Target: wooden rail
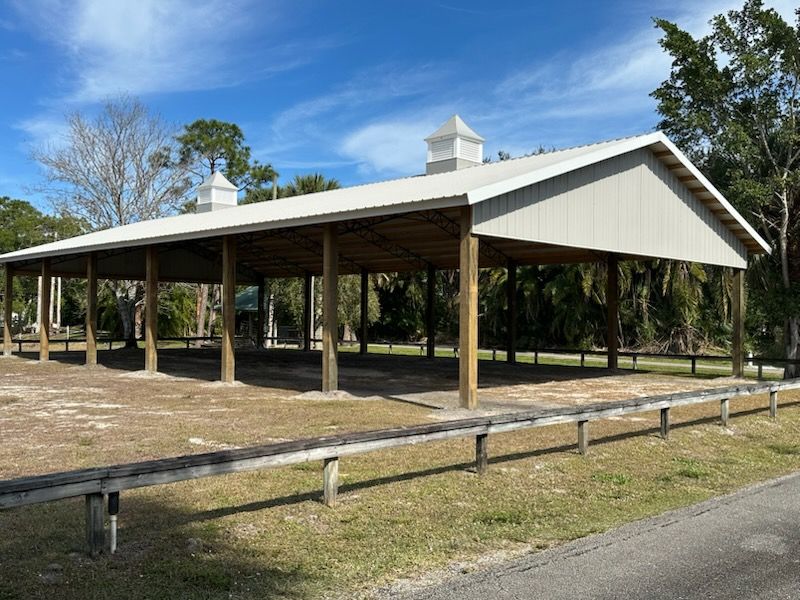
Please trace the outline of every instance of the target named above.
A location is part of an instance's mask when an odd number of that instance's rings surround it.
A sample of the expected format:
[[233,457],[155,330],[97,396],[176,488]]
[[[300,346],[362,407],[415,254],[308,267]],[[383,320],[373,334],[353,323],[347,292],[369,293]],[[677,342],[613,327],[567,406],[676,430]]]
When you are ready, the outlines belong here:
[[669,430],[669,412],[671,408],[715,401],[720,402],[721,422],[727,424],[730,399],[769,392],[769,413],[774,418],[777,414],[777,395],[779,390],[800,389],[800,378],[785,381],[655,396],[576,407],[525,411],[412,426],[312,438],[267,445],[64,472],[0,481],[0,510],[85,495],[87,539],[90,553],[94,556],[105,548],[103,509],[104,496],[108,497],[113,553],[116,543],[116,524],[120,492],[141,487],[171,483],[210,476],[276,467],[311,461],[323,461],[323,502],[330,507],[335,504],[338,485],[338,462],[340,458],[380,450],[463,437],[476,437],[476,470],[482,474],[488,467],[488,435],[537,427],[574,422],[578,423],[578,449],[584,455],[589,449],[589,421],[615,416],[659,410],[661,414],[661,436],[667,437]]

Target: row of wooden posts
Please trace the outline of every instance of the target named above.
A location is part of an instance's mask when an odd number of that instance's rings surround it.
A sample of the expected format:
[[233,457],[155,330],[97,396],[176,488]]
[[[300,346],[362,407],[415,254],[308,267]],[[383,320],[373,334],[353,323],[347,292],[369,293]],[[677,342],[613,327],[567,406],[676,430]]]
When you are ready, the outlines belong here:
[[[479,239],[471,231],[471,207],[465,207],[461,212],[459,256],[460,275],[459,292],[459,392],[461,407],[474,408],[478,407],[478,303]],[[337,224],[324,224],[323,249],[322,375],[321,389],[325,392],[338,390],[338,348],[337,287],[339,259]],[[221,382],[232,383],[235,379],[235,354],[234,347],[237,238],[233,234],[222,237],[222,319]],[[146,250],[145,285],[145,370],[155,373],[158,368],[157,331],[159,265],[158,246],[148,246]],[[618,258],[610,253],[607,257],[607,352],[609,368],[618,368]],[[97,253],[91,252],[87,258],[86,365],[97,364],[97,304],[98,282]],[[734,277],[733,298],[733,375],[742,376],[744,368],[743,344],[744,330],[744,314],[743,271],[737,270]],[[511,260],[508,265],[507,302],[507,361],[516,363],[518,298],[516,281],[517,265]],[[426,322],[427,328],[427,356],[433,359],[435,350],[435,265],[429,264],[428,271]],[[7,265],[4,323],[4,355],[10,355],[12,351],[11,326],[14,266]],[[307,273],[305,277],[304,325],[304,350],[310,350],[311,329],[312,274]],[[42,286],[41,314],[49,314],[51,298],[51,261],[43,257],[41,265]],[[368,272],[361,271],[361,352],[366,353]],[[263,344],[265,317],[264,310],[265,288],[263,280],[258,287],[257,345]],[[39,356],[43,362],[49,359],[49,328],[40,326]]]
[[671,394],[573,407],[531,410],[373,431],[368,431],[289,441],[260,446],[28,477],[0,482],[0,508],[11,508],[85,495],[86,517],[86,538],[91,555],[98,554],[106,549],[105,514],[105,498],[108,502],[111,552],[116,549],[116,527],[121,491],[206,477],[322,460],[322,501],[330,508],[336,504],[339,487],[339,460],[343,457],[456,438],[475,438],[475,468],[478,474],[486,473],[489,463],[489,435],[558,424],[577,423],[577,448],[582,455],[589,451],[589,421],[637,413],[660,411],[660,436],[667,439],[670,429],[670,409],[708,402],[719,402],[721,425],[728,426],[731,399],[769,393],[769,416],[777,417],[779,391],[800,389],[800,379],[777,382]]

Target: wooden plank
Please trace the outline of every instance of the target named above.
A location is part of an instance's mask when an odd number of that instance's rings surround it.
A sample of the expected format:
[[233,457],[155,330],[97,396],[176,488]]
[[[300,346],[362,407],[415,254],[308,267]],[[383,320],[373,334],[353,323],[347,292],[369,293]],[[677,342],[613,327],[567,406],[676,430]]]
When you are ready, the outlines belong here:
[[477,337],[478,323],[478,266],[479,244],[478,238],[472,234],[472,207],[465,207],[461,209],[460,224],[459,314],[459,389],[460,407],[468,409],[476,409],[478,405],[477,387],[478,373]]
[[323,247],[323,337],[322,360],[322,392],[336,391],[338,387],[338,237],[336,224],[326,224],[324,228]]
[[87,279],[86,300],[87,305],[86,312],[86,350],[85,363],[88,365],[97,365],[97,322],[98,314],[97,305],[98,297],[97,252],[91,252],[87,258],[87,270],[86,275]]
[[222,324],[221,363],[221,381],[225,383],[233,383],[235,379],[235,306],[236,284],[236,253],[237,245],[236,236],[228,235],[223,238],[222,252],[223,256],[222,273]]
[[724,398],[720,400],[720,404],[721,422],[722,426],[727,427],[729,422],[730,407],[729,406],[730,402],[729,398]]
[[369,273],[366,269],[362,269],[360,284],[360,325],[359,338],[360,346],[359,350],[360,354],[367,354],[368,350],[368,313]]
[[609,369],[618,369],[618,322],[619,318],[618,309],[619,300],[618,277],[618,260],[615,254],[609,254],[607,261],[607,288],[606,292],[607,308],[607,347],[608,351],[607,360],[607,365]]
[[518,312],[517,299],[518,295],[517,284],[517,263],[513,260],[509,260],[507,267],[507,280],[506,284],[507,304],[507,362],[511,364],[516,364],[516,359],[518,320]]
[[484,474],[488,469],[488,434],[480,434],[476,436],[476,472],[480,475]]
[[332,457],[324,459],[323,476],[323,503],[328,507],[334,507],[336,503],[338,491],[338,483],[339,461],[339,457]]
[[313,275],[309,272],[305,272],[304,277],[303,334],[303,350],[307,352],[311,350],[311,340],[313,336],[313,309],[312,311],[314,289],[313,291]]
[[435,359],[436,330],[435,311],[436,287],[436,268],[433,264],[429,264],[427,268],[426,287],[426,336],[427,340],[426,345],[426,355],[428,359]]
[[51,267],[51,263],[49,258],[43,258],[41,266],[41,296],[39,320],[39,334],[40,340],[39,361],[49,361],[50,325],[50,311],[52,292]]
[[732,374],[736,377],[744,377],[744,329],[745,309],[744,276],[745,271],[741,269],[735,269],[733,275],[732,297],[731,298],[732,305],[731,310],[733,331],[732,332]]
[[589,434],[588,430],[589,424],[588,420],[580,420],[577,425],[578,437],[578,444],[577,444],[580,455],[586,455],[588,451],[589,438]]
[[95,557],[102,553],[105,547],[104,508],[104,499],[103,494],[97,493],[85,495],[86,539],[90,555]]
[[11,265],[6,265],[5,270],[4,303],[3,338],[3,356],[11,356],[13,349],[13,333],[12,329],[13,319],[13,291],[14,273]]
[[158,328],[158,301],[159,259],[157,246],[148,246],[146,250],[146,271],[145,294],[145,371],[152,373],[157,372],[158,368],[157,348]]
[[660,410],[660,435],[662,439],[667,439],[669,434],[670,426],[670,407],[665,407]]

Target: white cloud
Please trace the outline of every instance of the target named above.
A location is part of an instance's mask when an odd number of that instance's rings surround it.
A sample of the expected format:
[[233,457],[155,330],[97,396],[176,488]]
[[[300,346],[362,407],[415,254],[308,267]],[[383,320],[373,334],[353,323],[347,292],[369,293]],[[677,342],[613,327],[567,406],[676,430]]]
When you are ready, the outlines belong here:
[[268,27],[263,17],[256,20],[252,16],[258,5],[252,0],[211,0],[200,2],[189,0],[30,0],[18,0],[15,5],[24,22],[40,36],[61,50],[66,67],[62,77],[67,82],[63,100],[79,103],[93,102],[121,93],[136,95],[210,89],[231,85],[253,76],[252,61],[243,60],[246,45],[241,43],[256,25]]
[[342,153],[357,163],[364,174],[407,174],[424,172],[426,157],[426,148],[422,140],[436,129],[437,125],[433,122],[416,118],[404,121],[380,122],[368,125],[355,131],[347,136],[342,145]]

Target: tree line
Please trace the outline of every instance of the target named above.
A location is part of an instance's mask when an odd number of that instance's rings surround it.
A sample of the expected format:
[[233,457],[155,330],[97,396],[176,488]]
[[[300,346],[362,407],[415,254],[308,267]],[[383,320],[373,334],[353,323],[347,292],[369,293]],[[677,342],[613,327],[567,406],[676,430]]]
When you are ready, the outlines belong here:
[[[747,0],[742,8],[713,18],[711,33],[696,39],[671,21],[655,20],[662,33],[661,46],[674,59],[668,77],[653,93],[661,119],[660,125],[772,246],[772,255],[752,257],[747,276],[747,348],[759,354],[800,359],[800,237],[797,230],[800,145],[797,118],[800,46],[797,23],[793,26],[759,0]],[[43,214],[21,200],[0,199],[0,250],[8,251],[65,236],[193,210],[192,193],[204,178],[219,169],[239,188],[242,204],[335,189],[340,183],[317,172],[282,183],[272,165],[255,161],[239,125],[205,118],[181,127],[170,126],[135,98],[110,99],[95,119],[79,113],[69,116],[66,143],[33,153],[46,174],[37,191],[49,199],[55,214]],[[726,351],[730,346],[731,273],[725,269],[684,262],[651,260],[620,263],[620,343],[623,348],[678,352]],[[572,346],[597,347],[605,346],[605,264],[523,266],[518,273],[520,347]],[[425,336],[425,275],[421,273],[384,273],[371,276],[369,330],[371,339],[420,340]],[[218,326],[219,286],[164,284],[160,289],[159,331],[163,335],[204,334]],[[480,345],[502,347],[506,338],[506,270],[485,268],[480,275]],[[143,297],[142,282],[108,282],[102,286],[101,327],[132,340]],[[444,341],[457,339],[457,271],[438,272],[435,313],[437,337]],[[299,328],[302,317],[302,282],[291,278],[267,282],[277,322]],[[359,277],[340,278],[340,321],[348,332],[359,330]],[[70,281],[65,286],[65,322],[82,322],[81,281]],[[35,284],[20,279],[15,310],[30,321]],[[499,160],[511,158],[501,150]]]

